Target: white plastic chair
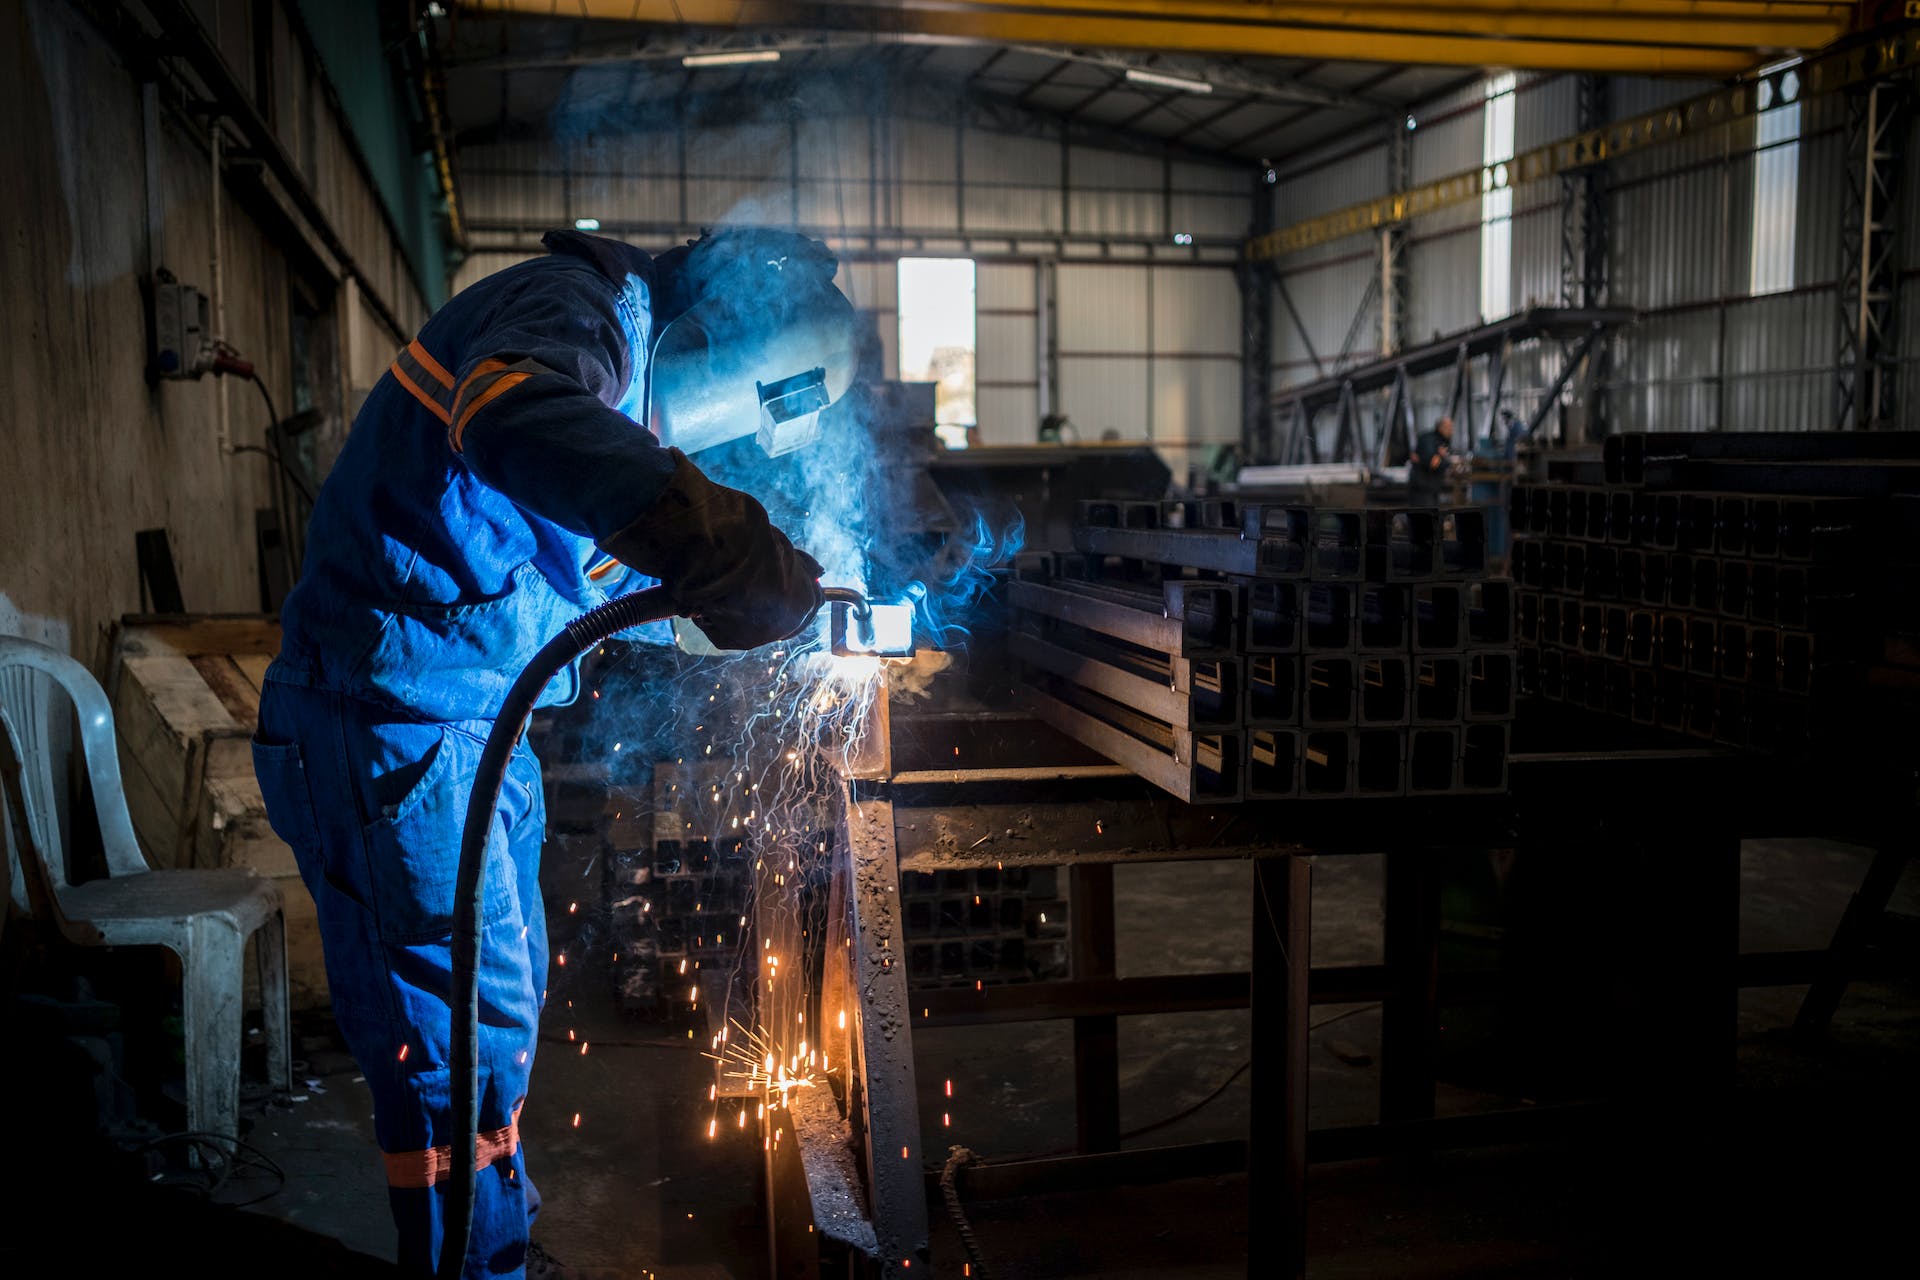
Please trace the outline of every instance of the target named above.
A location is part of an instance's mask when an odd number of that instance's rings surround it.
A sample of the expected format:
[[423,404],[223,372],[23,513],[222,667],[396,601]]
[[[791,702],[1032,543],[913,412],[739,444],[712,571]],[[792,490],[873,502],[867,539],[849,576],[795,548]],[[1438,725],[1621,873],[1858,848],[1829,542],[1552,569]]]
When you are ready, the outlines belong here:
[[[269,1075],[276,1088],[291,1089],[287,974],[282,903],[278,887],[249,869],[154,870],[147,865],[136,841],[125,801],[111,711],[102,688],[82,665],[54,649],[18,638],[0,635],[0,808],[10,817],[10,873],[15,901],[80,946],[166,946],[178,955],[182,970],[189,1130],[238,1137],[245,942],[256,938]],[[62,785],[67,701],[78,718],[80,755],[88,771],[109,877],[76,885],[68,882],[66,853],[55,799]]]

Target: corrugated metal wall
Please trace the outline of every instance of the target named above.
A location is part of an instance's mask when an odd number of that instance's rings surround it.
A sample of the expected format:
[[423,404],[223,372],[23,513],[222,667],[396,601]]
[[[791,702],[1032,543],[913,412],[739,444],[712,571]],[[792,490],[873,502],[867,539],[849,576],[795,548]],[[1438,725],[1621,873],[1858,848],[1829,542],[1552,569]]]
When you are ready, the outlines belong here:
[[[1098,256],[1123,243],[1141,253],[1191,260],[1230,260],[1250,224],[1250,172],[1157,156],[1064,145],[1056,138],[1005,134],[917,119],[857,116],[573,138],[464,146],[459,156],[462,206],[478,248],[516,246],[559,222],[590,216],[638,243],[664,242],[721,222],[752,220],[797,226],[819,236],[903,249],[986,239],[997,254],[1030,252],[1034,241]],[[1176,232],[1194,237],[1192,247],[1174,245]]]
[[[11,125],[12,180],[0,187],[0,223],[17,232],[0,240],[0,273],[15,304],[0,313],[0,383],[11,391],[0,443],[0,629],[44,640],[91,664],[108,625],[146,600],[133,550],[136,530],[168,530],[184,601],[195,612],[252,611],[262,607],[255,513],[270,504],[259,395],[235,377],[146,383],[145,277],[156,266],[211,291],[215,192],[205,119],[177,108],[164,88],[150,108],[127,54],[94,25],[87,7],[47,0],[0,6],[0,117]],[[282,216],[263,217],[256,173],[228,169],[218,189],[225,339],[249,359],[283,415],[296,411],[296,368],[323,422],[305,436],[310,446],[343,438],[354,393],[373,386],[405,335],[388,332],[353,280],[329,280]],[[280,140],[312,183],[330,222],[405,326],[425,319],[413,279],[325,99],[317,64],[292,36],[277,10],[228,2],[196,8],[236,69],[268,68]],[[294,298],[305,294],[312,302],[305,353],[294,338]]]
[[[902,255],[977,257],[977,381],[981,436],[986,443],[1030,443],[1045,411],[1064,411],[1087,440],[1111,429],[1124,439],[1154,439],[1180,469],[1214,443],[1238,440],[1240,429],[1240,299],[1232,267],[1251,222],[1251,174],[1243,171],[911,119],[854,118],[577,139],[561,145],[518,143],[465,148],[460,157],[462,201],[477,248],[455,275],[458,288],[536,252],[538,232],[586,216],[639,245],[660,248],[724,221],[746,219],[796,227],[827,239],[849,259],[841,279],[857,306],[875,313],[890,377],[898,374],[894,263]],[[1050,272],[1052,305],[1041,305]]]
[[[1610,384],[1616,429],[1826,430],[1833,422],[1844,154],[1842,98],[1808,97],[1801,108],[1792,288],[1750,297],[1755,130],[1752,120],[1614,160],[1609,173],[1611,303],[1641,309],[1642,321],[1617,340]],[[1414,220],[1409,229],[1407,340],[1410,344],[1470,326],[1479,320],[1481,206],[1470,203]],[[1290,256],[1280,264],[1281,278],[1322,361],[1330,364],[1378,267],[1376,238],[1361,234]],[[1561,301],[1562,193],[1558,178],[1517,186],[1512,204],[1512,305],[1556,305]],[[1284,172],[1276,194],[1277,226],[1348,205],[1387,191],[1385,142],[1355,151],[1306,159]],[[1410,139],[1412,179],[1421,183],[1480,165],[1484,111],[1477,85],[1419,109]],[[1575,132],[1578,83],[1567,75],[1521,78],[1517,95],[1515,148],[1520,152]],[[1613,117],[1626,118],[1696,95],[1704,84],[1624,78],[1610,84]],[[1305,345],[1283,305],[1276,305],[1273,354],[1276,387],[1316,376]],[[1559,371],[1559,351],[1532,352],[1508,369],[1508,394],[1518,412],[1528,411]],[[1904,405],[1914,421],[1920,387],[1920,325],[1910,314],[1902,330]],[[1920,181],[1909,176],[1899,251],[1905,264],[1920,262]],[[1444,375],[1416,388],[1422,422],[1439,412]],[[1378,316],[1367,316],[1356,359],[1373,351]],[[1905,294],[1920,293],[1907,265]]]

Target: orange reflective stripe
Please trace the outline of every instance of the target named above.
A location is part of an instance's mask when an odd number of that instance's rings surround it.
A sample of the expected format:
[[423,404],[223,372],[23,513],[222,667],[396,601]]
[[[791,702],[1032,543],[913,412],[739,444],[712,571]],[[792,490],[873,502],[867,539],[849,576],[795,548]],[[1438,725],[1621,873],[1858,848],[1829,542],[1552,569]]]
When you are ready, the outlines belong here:
[[456,394],[456,403],[471,394],[477,381],[485,378],[490,375],[509,368],[508,362],[495,358],[490,358],[477,365],[460,384]]
[[417,339],[409,344],[407,350],[427,373],[443,387],[451,389],[453,385],[453,378],[444,367],[427,352]]
[[396,360],[390,367],[390,371],[397,381],[444,424],[451,424],[451,411],[437,399],[424,390],[403,366],[400,360]]
[[[384,1154],[388,1183],[394,1187],[417,1188],[430,1187],[450,1176],[453,1163],[451,1144],[423,1150]],[[510,1157],[519,1147],[518,1120],[520,1109],[516,1107],[513,1119],[506,1127],[478,1134],[476,1146],[476,1170],[488,1168],[494,1160]]]
[[493,400],[532,376],[533,370],[511,367],[503,360],[489,359],[477,365],[461,384],[455,402],[456,419],[452,422],[451,443],[456,452],[462,450],[464,431],[475,414]]
[[596,581],[606,576],[618,568],[623,567],[621,562],[616,559],[608,558],[601,563],[591,568],[588,572],[589,579]]

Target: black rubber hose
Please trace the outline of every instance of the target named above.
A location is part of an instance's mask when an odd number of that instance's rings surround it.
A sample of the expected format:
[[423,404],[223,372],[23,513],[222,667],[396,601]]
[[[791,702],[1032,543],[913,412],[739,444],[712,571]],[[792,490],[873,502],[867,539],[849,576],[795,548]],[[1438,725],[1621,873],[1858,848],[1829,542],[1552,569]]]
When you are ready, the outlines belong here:
[[541,693],[556,674],[597,644],[620,631],[671,617],[677,612],[664,588],[655,587],[624,596],[578,617],[538,651],[514,681],[495,720],[476,771],[466,815],[455,888],[452,941],[451,1052],[452,1115],[461,1121],[450,1172],[443,1238],[437,1269],[438,1280],[460,1280],[471,1234],[479,1121],[477,964],[479,941],[479,912],[491,826],[509,762]]

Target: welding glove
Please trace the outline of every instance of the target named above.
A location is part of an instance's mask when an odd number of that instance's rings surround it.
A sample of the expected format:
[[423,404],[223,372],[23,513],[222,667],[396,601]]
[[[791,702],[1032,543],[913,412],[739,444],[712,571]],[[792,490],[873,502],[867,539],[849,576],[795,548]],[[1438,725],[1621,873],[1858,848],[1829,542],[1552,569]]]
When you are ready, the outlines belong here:
[[718,649],[744,650],[795,636],[811,623],[824,598],[818,580],[823,568],[772,524],[763,506],[749,494],[713,483],[676,448],[674,472],[658,500],[632,523],[601,541],[601,549],[636,570],[661,580],[680,612],[692,619]]

